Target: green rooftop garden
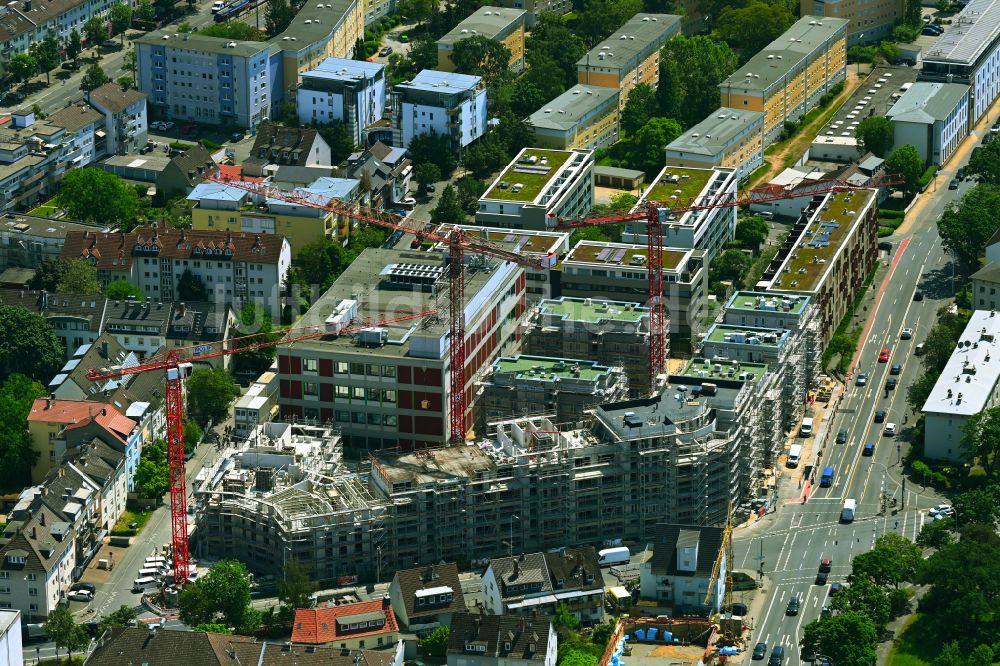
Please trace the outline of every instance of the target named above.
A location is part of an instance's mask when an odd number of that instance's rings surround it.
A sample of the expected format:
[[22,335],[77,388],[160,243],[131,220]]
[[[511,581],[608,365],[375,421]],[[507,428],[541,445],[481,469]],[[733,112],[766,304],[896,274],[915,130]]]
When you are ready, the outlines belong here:
[[[869,191],[835,192],[814,218],[800,238],[799,242],[783,266],[774,284],[775,288],[787,291],[813,291],[828,268],[830,260],[835,256],[844,240],[848,235],[857,216],[857,211],[861,209],[875,193]],[[830,233],[823,246],[814,246],[809,243],[821,240],[826,233]]]
[[[768,311],[783,312],[783,298],[788,298],[779,294],[767,292],[738,291],[734,295],[727,308],[731,310]],[[791,305],[789,312],[793,314],[801,314],[809,300],[801,298],[788,299]],[[769,304],[773,305],[773,308],[759,308],[759,297],[764,297]]]
[[694,358],[686,365],[681,373],[682,376],[736,380],[740,373],[752,372],[754,382],[759,379],[767,372],[767,364],[740,362],[734,365],[731,361],[727,362],[718,360],[712,361],[701,358]]
[[[534,378],[540,380],[554,380],[558,378],[577,379],[592,382],[608,372],[608,368],[592,362],[564,359],[554,359],[541,357],[519,356],[514,358],[501,358],[498,363],[498,372],[515,374],[529,379]],[[579,377],[574,377],[574,369],[579,369]]]
[[[757,337],[759,346],[773,347],[777,347],[781,339],[780,331],[767,330],[725,325],[715,325],[709,331],[706,338],[706,342],[712,342],[721,343],[726,342],[726,336],[737,334],[743,334],[748,337]],[[779,336],[777,341],[770,341],[763,336],[768,333],[775,333]],[[742,344],[749,344],[745,342]]]
[[[485,198],[506,201],[532,201],[538,196],[543,188],[571,155],[569,151],[534,149],[527,149],[520,157],[518,161],[508,166],[499,179],[496,186],[486,193]],[[546,163],[542,164],[542,158],[546,159]]]
[[[669,207],[693,203],[691,200],[699,195],[715,172],[710,169],[695,169],[667,166],[661,171],[656,180],[648,189],[642,199],[648,201],[659,202]],[[679,178],[676,182],[671,182],[670,178],[675,175]],[[677,199],[670,199],[673,195]]]
[[[610,247],[602,243],[584,243],[580,244],[567,256],[567,260],[595,263],[604,263],[615,266],[632,267],[631,261],[634,256],[647,256],[648,252],[647,248],[628,248],[622,258],[618,261],[613,263],[606,259],[599,259],[598,255]],[[662,254],[664,270],[677,270],[687,253],[684,251],[665,249]],[[611,252],[608,257],[613,256],[619,248],[610,245]],[[633,266],[639,269],[645,268],[645,264]]]
[[556,316],[562,316],[574,321],[598,322],[604,320],[611,320],[636,322],[649,313],[647,309],[636,306],[625,309],[625,304],[618,302],[594,301],[589,304],[585,303],[584,299],[568,298],[560,300],[547,300],[542,302],[541,306],[544,313]]

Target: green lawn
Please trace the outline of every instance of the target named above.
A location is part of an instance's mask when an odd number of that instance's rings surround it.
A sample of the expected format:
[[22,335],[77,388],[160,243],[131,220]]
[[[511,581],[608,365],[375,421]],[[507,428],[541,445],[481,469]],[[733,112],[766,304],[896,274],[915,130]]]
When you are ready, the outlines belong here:
[[933,625],[933,620],[925,615],[915,614],[907,623],[901,631],[887,661],[887,666],[930,666],[940,647],[940,641],[936,638],[937,633]]
[[114,527],[115,530],[125,530],[129,529],[129,525],[133,522],[138,524],[136,531],[137,533],[141,531],[152,515],[152,511],[139,511],[135,512],[126,510],[122,515]]
[[30,215],[38,217],[43,217],[52,218],[57,216],[62,211],[59,207],[53,204],[44,204],[37,207],[29,212]]

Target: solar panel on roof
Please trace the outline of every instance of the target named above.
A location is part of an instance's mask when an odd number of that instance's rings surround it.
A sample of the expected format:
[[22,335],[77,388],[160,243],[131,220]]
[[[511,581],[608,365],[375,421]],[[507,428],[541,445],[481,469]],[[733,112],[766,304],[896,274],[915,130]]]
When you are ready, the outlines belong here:
[[611,248],[605,248],[597,253],[596,258],[598,260],[603,261],[607,258],[611,251]]
[[626,252],[626,249],[621,249],[616,251],[613,256],[611,260],[615,262],[620,261],[624,256]]

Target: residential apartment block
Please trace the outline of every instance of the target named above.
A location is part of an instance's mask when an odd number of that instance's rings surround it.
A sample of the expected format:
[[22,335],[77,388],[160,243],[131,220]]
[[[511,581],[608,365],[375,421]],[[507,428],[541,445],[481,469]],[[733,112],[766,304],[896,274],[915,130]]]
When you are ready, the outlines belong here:
[[455,563],[438,563],[423,567],[399,570],[395,572],[388,591],[393,609],[400,625],[412,631],[421,631],[431,629],[441,625],[450,626],[453,614],[467,611],[458,568]]
[[538,18],[541,14],[546,13],[557,15],[562,15],[572,11],[572,2],[569,0],[498,0],[495,4],[505,8],[518,9],[523,9],[526,13],[526,28],[529,29],[533,28]]
[[919,77],[920,81],[934,81],[948,83],[962,83],[969,86],[970,105],[968,115],[971,129],[989,110],[1000,94],[1000,3],[995,0],[972,0],[966,4],[940,37],[922,53],[922,67]]
[[45,218],[10,212],[0,216],[0,271],[10,267],[36,268],[44,262],[57,260],[61,254],[66,234],[71,231],[106,231],[106,228],[77,222]]
[[[725,561],[726,556],[723,547],[723,528],[709,526],[665,524],[658,525],[653,539],[651,556],[640,565],[640,595],[644,599],[667,603],[676,608],[680,606],[701,606],[708,595],[713,612],[719,612],[724,598],[726,573],[733,564]],[[722,556],[722,565],[716,573],[715,564]]]
[[62,255],[66,258],[84,258],[96,267],[102,288],[114,280],[124,279],[137,286],[150,301],[165,302],[178,300],[178,283],[186,272],[199,279],[207,289],[211,299],[241,307],[245,302],[253,302],[271,311],[276,318],[280,315],[281,293],[291,260],[290,245],[283,235],[222,231],[180,230],[167,226],[140,226],[127,233],[111,233],[73,232],[68,234]]
[[516,353],[521,322],[526,309],[524,270],[508,262],[480,263],[471,253],[466,256],[472,268],[465,276],[466,387],[449,387],[448,319],[438,316],[379,325],[369,334],[339,337],[336,332],[356,319],[372,322],[438,308],[448,289],[447,267],[442,253],[370,248],[361,254],[326,292],[316,300],[301,322],[305,326],[328,326],[332,336],[297,343],[278,353],[280,388],[278,400],[283,418],[337,423],[347,447],[357,452],[398,446],[406,450],[443,444],[449,440],[449,392],[465,390],[466,423],[474,424],[479,378],[498,356]]
[[815,196],[796,223],[794,229],[762,277],[761,284],[767,284],[767,291],[776,294],[808,295],[818,311],[820,336],[825,345],[829,340],[877,263],[878,194],[877,190],[850,190]]
[[0,304],[23,307],[44,317],[66,349],[66,357],[70,358],[82,345],[94,342],[104,329],[107,300],[104,296],[65,294],[50,294],[45,291],[38,291],[19,289],[0,289]]
[[388,597],[380,599],[354,602],[325,607],[296,609],[291,638],[296,644],[317,645],[327,645],[349,650],[368,648],[385,648],[397,644],[399,628]]
[[847,43],[848,47],[861,43],[876,43],[891,36],[894,27],[903,18],[906,4],[903,0],[800,0],[800,16],[810,15],[848,20]]
[[785,120],[794,121],[816,106],[822,96],[834,85],[846,77],[846,37],[849,20],[805,15],[781,36],[755,55],[720,84],[721,106],[764,113],[764,140],[767,145],[775,140],[782,130]]
[[278,382],[277,367],[273,367],[261,375],[233,405],[233,433],[235,437],[248,437],[251,433],[258,432],[257,426],[270,422],[278,416],[277,396],[279,387]]
[[299,121],[304,124],[317,123],[345,122],[351,130],[355,146],[364,144],[362,132],[365,128],[382,119],[385,108],[386,85],[383,64],[340,58],[328,58],[314,69],[301,73],[299,86],[296,91],[296,104]]
[[974,309],[993,310],[1000,307],[1000,290],[1000,263],[988,262],[985,266],[971,276],[973,304]]
[[502,43],[510,52],[509,67],[512,72],[521,72],[525,66],[525,26],[527,13],[522,9],[512,9],[489,5],[479,8],[437,41],[438,57],[437,70],[447,72],[456,71],[451,55],[456,43],[464,39],[478,36]]
[[243,174],[256,177],[269,175],[266,167],[270,165],[308,167],[332,167],[331,148],[314,127],[290,127],[270,122],[262,123],[255,136],[254,144],[247,159],[242,164]]
[[553,414],[556,424],[577,424],[589,418],[586,413],[600,404],[626,399],[628,392],[628,382],[622,367],[607,367],[587,358],[573,359],[519,355],[496,359],[491,370],[482,380],[483,392],[480,413],[481,421],[487,423],[540,413]]
[[926,164],[944,165],[969,133],[969,86],[963,84],[920,81],[914,84],[905,92],[886,114],[894,128],[894,146],[914,145]]
[[0,45],[7,60],[15,55],[28,52],[32,44],[42,41],[52,34],[59,40],[60,44],[64,43],[74,29],[84,35],[83,26],[89,18],[106,16],[109,9],[115,3],[111,0],[57,0],[53,2],[47,2],[35,0],[22,0],[18,2],[6,3],[0,14]]
[[764,114],[760,112],[722,107],[702,121],[690,128],[666,147],[666,164],[686,168],[698,168],[725,167],[734,169],[740,182],[744,181],[758,168],[764,164]]
[[[278,198],[265,198],[238,187],[214,182],[205,182],[196,186],[187,197],[192,219],[192,230],[210,234],[256,234],[273,236],[277,234],[286,237],[292,256],[310,243],[324,238],[345,243],[349,237],[350,219],[346,216],[319,208]],[[321,177],[306,187],[296,189],[300,193],[307,193],[311,200],[325,204],[335,203],[346,208],[352,207],[359,194],[359,180],[328,177]]]
[[86,101],[104,116],[104,130],[105,153],[112,155],[122,155],[136,152],[147,143],[148,124],[146,99],[147,95],[134,88],[115,83],[108,83],[86,93]]
[[628,398],[648,397],[651,393],[649,370],[649,310],[636,303],[582,298],[563,297],[543,300],[528,313],[524,338],[525,352],[533,355],[560,358],[581,358],[590,359],[606,366],[617,366],[623,368],[628,381]]
[[[717,167],[706,169],[682,168],[668,164],[643,193],[632,212],[643,210],[646,202],[653,202],[661,209],[663,242],[666,247],[705,251],[707,264],[721,253],[724,245],[734,238],[737,214],[736,207],[728,206],[673,213],[672,208],[696,205],[701,206],[730,202],[736,199],[739,177],[736,169]],[[630,243],[647,243],[646,227],[644,223],[626,223],[622,241]]]
[[533,131],[533,143],[535,147],[561,150],[594,149],[610,146],[619,140],[619,91],[613,88],[585,85],[576,85],[536,111],[527,120]]
[[[648,306],[648,245],[597,242],[583,240],[578,243],[563,261],[561,273],[561,294],[568,297],[604,299],[615,301],[631,301]],[[698,326],[705,306],[708,265],[704,251],[666,247],[663,251],[664,294],[670,333],[680,337],[689,337]]]
[[412,81],[395,85],[391,96],[394,142],[397,146],[408,147],[415,135],[436,134],[446,136],[454,148],[463,148],[483,135],[487,128],[487,93],[480,77],[462,74],[423,70]]
[[975,310],[958,343],[922,408],[925,419],[924,444],[926,458],[958,462],[965,459],[962,443],[964,436],[964,427],[972,417],[997,405],[1000,400],[1000,318],[994,310]]
[[610,36],[598,44],[577,62],[577,77],[580,84],[613,88],[619,91],[619,105],[623,108],[632,89],[639,84],[647,84],[656,88],[659,80],[660,51],[669,39],[681,32],[681,17],[675,15],[638,13],[627,21]]
[[475,221],[479,225],[512,229],[544,230],[552,226],[553,219],[574,219],[584,217],[593,205],[593,151],[578,149],[567,151],[524,148],[493,182],[480,199]]
[[579,620],[600,622],[604,615],[604,584],[596,550],[591,545],[577,548],[561,548],[543,553],[521,553],[513,556],[492,558],[482,578],[481,587],[484,608],[489,614],[551,617],[561,605]]
[[[15,609],[20,610],[26,622],[36,623],[45,621],[49,613],[67,602],[66,595],[72,581],[76,560],[75,535],[70,524],[49,507],[36,502],[20,502],[7,517],[8,522],[0,540],[0,609],[8,610]],[[52,498],[57,501],[66,502],[60,498]]]

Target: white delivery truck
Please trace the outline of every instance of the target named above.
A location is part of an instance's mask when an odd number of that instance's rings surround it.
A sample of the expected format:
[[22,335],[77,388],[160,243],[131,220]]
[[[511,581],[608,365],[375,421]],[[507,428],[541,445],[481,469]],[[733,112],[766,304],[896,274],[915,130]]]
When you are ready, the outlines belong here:
[[852,499],[845,500],[841,515],[841,522],[846,523],[852,522],[854,518],[856,509],[856,501]]
[[802,445],[792,445],[790,448],[786,463],[787,468],[796,468],[800,462],[802,451]]
[[599,565],[603,567],[628,563],[630,558],[630,551],[628,547],[621,546],[612,548],[603,549],[598,552],[599,560]]
[[160,586],[159,581],[153,577],[141,577],[134,580],[132,590],[133,593],[140,593],[152,590],[157,590]]

